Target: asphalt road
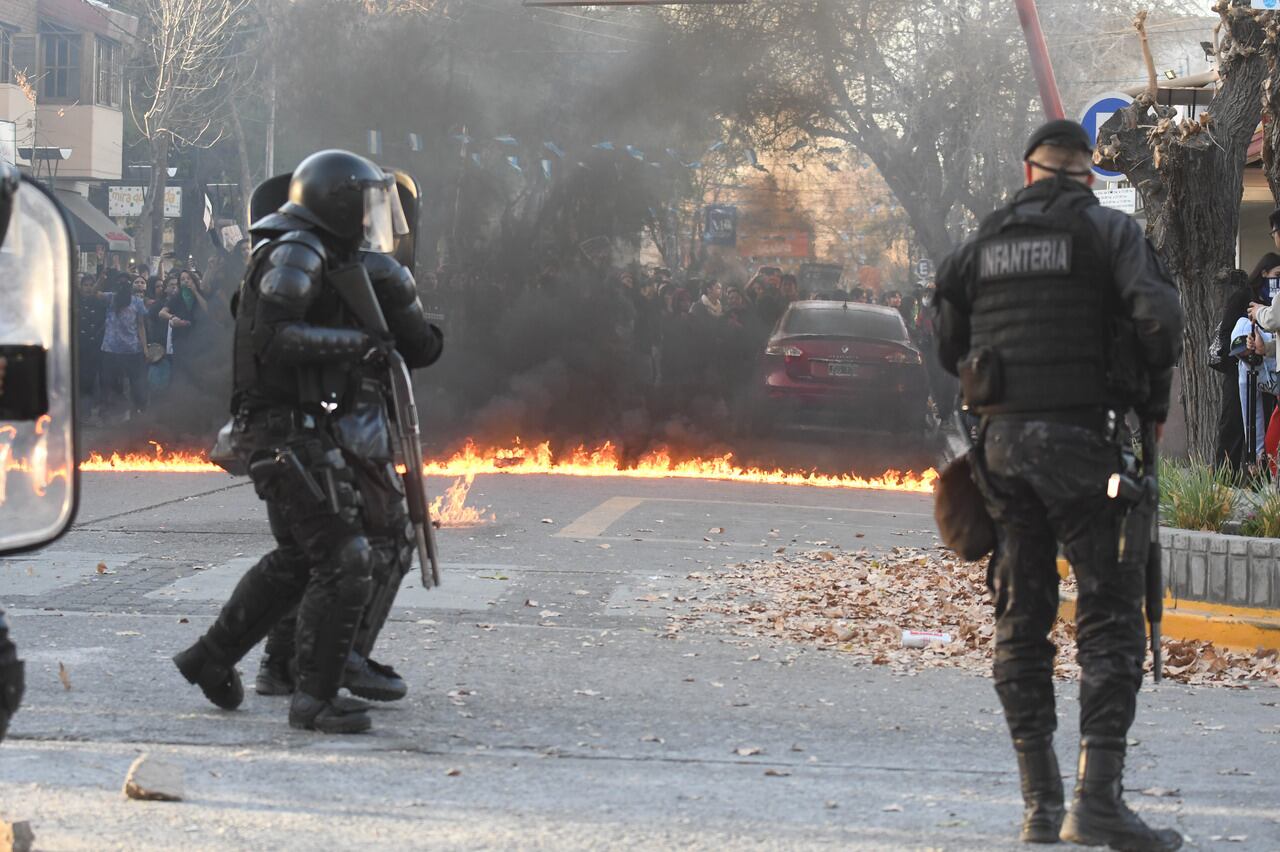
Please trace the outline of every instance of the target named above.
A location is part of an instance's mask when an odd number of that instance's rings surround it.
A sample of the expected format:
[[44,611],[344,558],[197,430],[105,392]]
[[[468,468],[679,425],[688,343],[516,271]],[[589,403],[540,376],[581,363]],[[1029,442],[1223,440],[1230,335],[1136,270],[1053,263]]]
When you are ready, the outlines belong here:
[[[918,495],[705,482],[498,476],[478,479],[470,502],[490,506],[494,522],[440,533],[446,586],[430,593],[409,586],[383,636],[378,655],[406,674],[411,697],[376,711],[371,735],[332,739],[287,728],[285,699],[249,696],[239,712],[218,712],[174,671],[168,657],[202,632],[239,575],[270,543],[252,488],[222,475],[86,475],[78,528],[44,553],[0,561],[0,595],[28,664],[28,697],[0,753],[0,818],[31,820],[41,849],[672,848],[1012,849],[1020,806],[1013,756],[989,681],[960,671],[933,670],[908,678],[836,653],[736,635],[725,625],[667,635],[668,617],[682,612],[686,575],[789,547],[819,543],[878,548],[933,542],[929,499]],[[1143,690],[1128,779],[1131,802],[1153,820],[1178,826],[1198,848],[1280,849],[1280,690],[1200,689],[1167,684]],[[120,797],[126,768],[143,751],[173,759],[186,770],[187,801],[145,804]],[[1061,689],[1059,750],[1065,769],[1074,762],[1074,686]],[[241,666],[251,680],[257,652]]]

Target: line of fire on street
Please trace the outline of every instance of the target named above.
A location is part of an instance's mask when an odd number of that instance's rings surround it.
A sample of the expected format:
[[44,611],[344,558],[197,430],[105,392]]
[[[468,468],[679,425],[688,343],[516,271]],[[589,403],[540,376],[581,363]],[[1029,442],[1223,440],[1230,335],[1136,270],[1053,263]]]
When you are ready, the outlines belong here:
[[[678,458],[665,448],[645,454],[633,462],[625,460],[617,447],[608,441],[593,450],[581,446],[567,453],[555,453],[548,442],[525,447],[517,438],[509,447],[483,448],[468,440],[458,452],[443,459],[429,460],[423,465],[425,475],[462,477],[484,474],[531,474],[655,479],[672,478],[722,480],[750,483],[931,493],[938,473],[932,469],[919,473],[890,470],[869,479],[849,474],[829,475],[808,471],[737,466],[731,453],[710,457]],[[92,454],[81,466],[81,472],[213,473],[221,470],[202,453],[168,451],[154,442],[155,454],[130,453]]]

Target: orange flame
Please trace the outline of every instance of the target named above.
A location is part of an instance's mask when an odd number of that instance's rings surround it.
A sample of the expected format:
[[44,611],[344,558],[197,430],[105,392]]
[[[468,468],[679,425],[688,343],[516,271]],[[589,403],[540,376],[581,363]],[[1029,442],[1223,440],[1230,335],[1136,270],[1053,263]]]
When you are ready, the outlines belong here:
[[444,494],[432,501],[430,508],[431,517],[440,527],[449,527],[472,526],[495,520],[495,515],[485,515],[483,510],[465,505],[467,497],[474,481],[474,474],[468,474],[459,478],[448,488]]
[[555,457],[548,442],[526,448],[518,440],[512,447],[482,451],[469,440],[461,451],[442,461],[428,461],[423,468],[427,475],[508,474],[548,474],[595,477],[615,476],[650,479],[677,478],[710,479],[757,483],[840,488],[869,489],[931,493],[938,473],[931,468],[922,474],[906,473],[890,470],[877,477],[866,478],[849,475],[825,475],[810,471],[739,467],[732,453],[714,457],[677,460],[665,449],[649,452],[631,465],[625,464],[617,448],[609,441],[594,450],[580,447],[561,457]]
[[[833,488],[871,489],[931,494],[938,475],[932,468],[920,474],[890,470],[878,476],[865,478],[847,474],[827,475],[808,470],[789,470],[738,466],[732,453],[706,458],[676,459],[667,449],[650,452],[629,465],[615,446],[608,442],[594,449],[581,447],[557,457],[547,442],[527,447],[517,440],[509,447],[482,449],[469,440],[460,451],[447,458],[425,462],[425,475],[463,477],[484,474],[543,474],[597,477],[712,479],[740,482]],[[82,471],[197,473],[221,472],[201,453],[166,452],[157,443],[155,455],[113,453],[109,458],[95,452],[81,466]]]

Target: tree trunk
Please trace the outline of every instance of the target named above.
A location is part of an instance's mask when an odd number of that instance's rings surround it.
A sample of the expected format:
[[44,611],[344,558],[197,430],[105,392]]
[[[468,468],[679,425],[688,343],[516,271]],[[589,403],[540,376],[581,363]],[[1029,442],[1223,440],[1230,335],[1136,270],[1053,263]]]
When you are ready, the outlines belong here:
[[169,139],[167,134],[162,134],[152,141],[151,150],[151,166],[150,183],[146,199],[146,204],[141,222],[139,253],[144,260],[159,256],[163,250],[164,207],[164,191],[167,178]]
[[1245,159],[1249,143],[1261,117],[1263,82],[1268,62],[1259,51],[1264,36],[1245,0],[1222,0],[1216,8],[1225,23],[1218,55],[1221,84],[1207,110],[1209,124],[1179,122],[1171,109],[1154,105],[1145,93],[1113,117],[1100,132],[1099,154],[1126,174],[1142,195],[1148,218],[1147,233],[1179,289],[1187,319],[1181,375],[1188,441],[1193,457],[1211,458],[1220,400],[1220,381],[1207,365],[1209,347],[1225,296],[1220,283],[1235,266]]
[[250,223],[250,201],[253,188],[253,181],[249,158],[247,142],[240,117],[238,105],[232,101],[230,105],[230,116],[238,154],[239,187],[241,196],[241,207],[239,221],[243,233],[247,236]]

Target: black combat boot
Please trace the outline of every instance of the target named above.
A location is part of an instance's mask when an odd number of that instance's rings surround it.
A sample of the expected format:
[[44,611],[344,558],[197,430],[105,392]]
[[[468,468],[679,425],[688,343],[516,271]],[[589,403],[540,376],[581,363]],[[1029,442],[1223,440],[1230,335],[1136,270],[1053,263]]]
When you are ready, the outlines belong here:
[[1182,845],[1182,836],[1173,829],[1153,829],[1127,807],[1122,798],[1122,780],[1126,741],[1121,737],[1085,736],[1081,742],[1077,781],[1073,805],[1063,824],[1060,836],[1062,840],[1089,846],[1105,846],[1124,852],[1171,852]]
[[326,701],[311,696],[299,690],[293,693],[289,713],[289,723],[291,727],[303,730],[312,730],[331,734],[360,733],[371,729],[371,720],[367,712],[368,705],[356,700],[336,696]]
[[279,657],[265,652],[261,659],[255,682],[255,690],[259,695],[270,696],[280,696],[293,694],[295,687],[294,667],[291,659]]
[[244,693],[239,674],[233,665],[226,663],[224,657],[203,637],[190,647],[174,656],[173,661],[182,674],[190,683],[198,685],[206,697],[218,707],[228,710],[235,710],[243,701]]
[[404,698],[407,693],[407,685],[397,672],[391,667],[360,656],[354,649],[348,656],[344,670],[341,685],[358,697],[374,701],[394,701]]
[[0,742],[4,739],[11,718],[18,708],[24,693],[24,663],[16,658],[8,662],[0,662]]
[[1018,762],[1024,806],[1021,840],[1028,843],[1057,843],[1065,811],[1062,779],[1051,737],[1013,740]]

